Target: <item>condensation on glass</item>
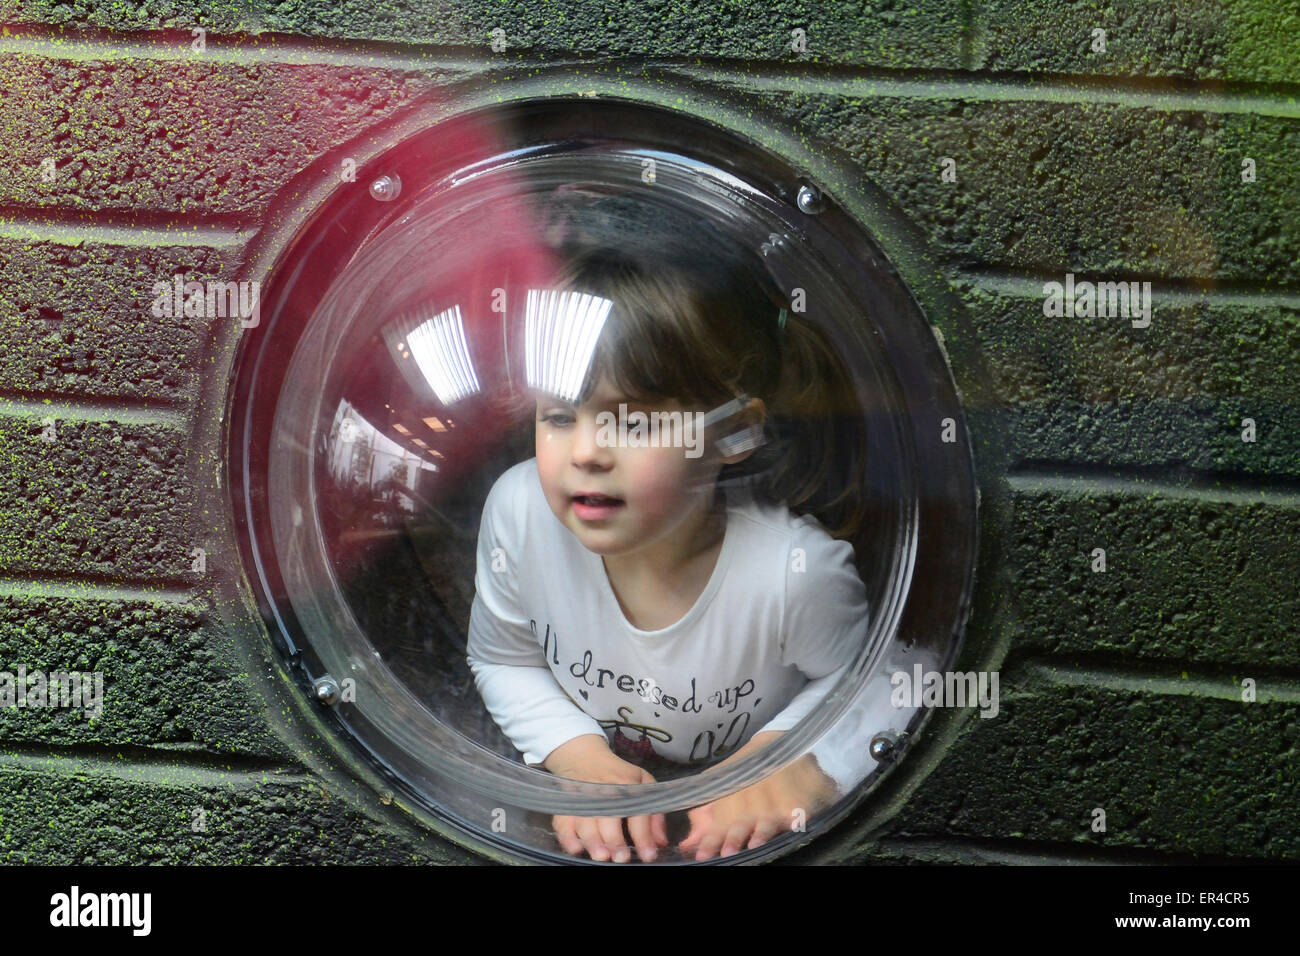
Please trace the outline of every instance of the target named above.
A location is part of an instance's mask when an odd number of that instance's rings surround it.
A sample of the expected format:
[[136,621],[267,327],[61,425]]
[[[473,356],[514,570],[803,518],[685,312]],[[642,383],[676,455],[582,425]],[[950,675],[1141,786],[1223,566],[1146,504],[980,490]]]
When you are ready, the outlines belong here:
[[[762,780],[812,753],[836,764],[836,796],[816,813],[798,815],[766,844],[728,860],[762,859],[810,840],[838,819],[893,766],[888,747],[916,732],[922,711],[894,693],[893,675],[941,668],[950,662],[964,618],[973,564],[975,497],[968,449],[942,440],[942,417],[962,414],[928,327],[875,248],[834,211],[774,159],[744,168],[744,156],[762,154],[663,114],[615,108],[581,138],[565,134],[565,112],[538,106],[463,134],[473,147],[448,148],[455,126],[440,130],[443,161],[392,165],[404,192],[335,268],[315,269],[304,242],[279,270],[271,317],[242,358],[242,507],[258,595],[302,685],[369,757],[412,796],[468,829],[477,840],[529,859],[567,860],[550,826],[554,814],[620,816],[665,812],[674,842],[686,834],[690,811]],[[748,269],[757,296],[744,335],[780,335],[787,322],[809,323],[837,355],[851,383],[851,406],[833,412],[862,438],[866,464],[858,478],[867,521],[851,542],[869,611],[856,648],[818,706],[773,744],[742,760],[716,766],[761,725],[737,720],[753,703],[741,687],[691,688],[702,696],[719,691],[717,727],[700,726],[688,763],[661,759],[644,713],[671,700],[679,712],[687,696],[672,674],[646,675],[611,670],[598,679],[625,694],[631,710],[591,715],[654,764],[655,784],[628,786],[574,782],[530,766],[484,705],[466,655],[477,573],[487,573],[477,546],[488,493],[504,473],[536,456],[537,414],[520,396],[575,403],[599,348],[628,306],[581,287],[561,289],[556,280],[579,254],[616,250],[652,275],[693,251]],[[708,422],[723,452],[762,446],[772,434],[715,430],[737,406],[719,402]],[[599,670],[556,655],[545,625],[525,608],[547,660],[592,684]],[[773,463],[756,454],[723,474],[740,493]],[[562,594],[569,578],[600,565],[530,568]],[[346,205],[309,224],[305,234],[342,235]],[[308,282],[313,290],[295,323],[289,317]],[[664,864],[694,859],[669,849],[658,856]],[[824,425],[785,421],[786,429]]]

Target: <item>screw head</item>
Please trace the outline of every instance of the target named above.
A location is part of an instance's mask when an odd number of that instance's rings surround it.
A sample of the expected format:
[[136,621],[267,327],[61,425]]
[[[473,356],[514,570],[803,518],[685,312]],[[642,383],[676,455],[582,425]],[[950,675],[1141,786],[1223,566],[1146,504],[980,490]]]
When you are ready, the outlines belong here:
[[391,201],[399,196],[401,189],[401,179],[395,175],[384,175],[373,181],[369,188],[370,193],[375,200],[386,202]]
[[898,755],[898,737],[889,731],[884,731],[875,735],[870,742],[870,755],[879,762],[886,762],[891,761]]
[[813,215],[821,212],[824,207],[824,200],[821,192],[814,187],[806,184],[799,187],[796,200],[798,208],[806,214]]
[[325,675],[314,681],[313,686],[315,697],[321,704],[332,705],[337,702],[339,695],[339,687],[336,681],[329,675]]

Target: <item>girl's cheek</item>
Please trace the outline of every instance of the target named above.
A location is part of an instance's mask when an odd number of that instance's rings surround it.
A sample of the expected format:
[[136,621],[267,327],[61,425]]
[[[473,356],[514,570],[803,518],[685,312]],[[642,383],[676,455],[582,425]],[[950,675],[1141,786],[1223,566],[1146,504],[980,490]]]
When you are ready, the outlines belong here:
[[637,482],[637,487],[643,502],[648,505],[653,512],[667,515],[681,512],[687,503],[688,491],[686,484],[688,477],[682,470],[672,467],[670,463],[668,467],[661,467],[643,474],[643,480]]

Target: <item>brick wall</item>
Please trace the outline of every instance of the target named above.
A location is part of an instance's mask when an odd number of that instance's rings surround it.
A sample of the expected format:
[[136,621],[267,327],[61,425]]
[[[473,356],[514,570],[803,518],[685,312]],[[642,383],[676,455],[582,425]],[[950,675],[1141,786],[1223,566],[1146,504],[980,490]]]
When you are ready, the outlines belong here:
[[[293,203],[300,178],[322,157],[463,80],[481,79],[503,98],[548,92],[620,92],[627,76],[684,111],[723,96],[796,133],[807,148],[843,159],[898,212],[967,314],[997,391],[996,414],[1009,446],[1007,534],[996,577],[984,578],[964,661],[1002,671],[1000,718],[945,720],[873,808],[798,856],[799,860],[1025,860],[1300,859],[1300,793],[1293,769],[1300,730],[1300,551],[1300,198],[1300,5],[1296,0],[840,3],[482,3],[112,4],[0,1],[0,267],[0,461],[0,663],[109,672],[114,704],[93,724],[68,712],[0,711],[0,853],[10,862],[465,861],[473,856],[418,824],[364,775],[341,785],[318,722],[274,673],[271,651],[215,613],[216,587],[188,571],[193,547],[212,548],[212,579],[237,579],[219,499],[201,490],[222,459],[211,430],[229,366],[214,329],[149,314],[158,277],[227,278],[251,260],[256,237]],[[1065,276],[1152,282],[1153,323],[1143,330],[1121,319],[1045,318],[1042,285]],[[789,51],[794,27],[807,31],[807,53]],[[1092,549],[1106,549],[1107,571],[1092,572]],[[1242,702],[1241,679],[1256,681],[1257,701]],[[505,30],[507,52],[488,48],[494,28]],[[956,182],[941,181],[942,159],[955,160]],[[1255,419],[1256,441],[1242,441],[1242,418]],[[1256,180],[1243,183],[1242,159],[1254,159]],[[1106,832],[1091,829],[1096,807],[1106,810]],[[204,50],[192,50],[193,28],[206,29]]]

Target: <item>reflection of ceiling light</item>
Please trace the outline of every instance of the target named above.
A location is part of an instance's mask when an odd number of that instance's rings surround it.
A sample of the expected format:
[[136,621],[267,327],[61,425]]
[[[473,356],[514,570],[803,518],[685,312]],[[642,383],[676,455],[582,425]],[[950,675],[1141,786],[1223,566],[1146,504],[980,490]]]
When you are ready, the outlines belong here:
[[392,426],[394,430],[405,436],[410,436],[411,432],[403,425],[399,423],[394,423]]
[[527,292],[525,320],[526,379],[529,386],[569,402],[577,398],[603,325],[613,304],[609,299],[578,292],[531,289]]
[[431,449],[432,454],[436,457],[440,459],[444,459],[445,461],[445,456],[440,452],[436,450]]
[[459,305],[454,306],[419,324],[407,334],[410,352],[425,379],[443,404],[449,405],[480,390],[464,333],[464,324]]
[[423,419],[424,423],[431,429],[436,432],[444,432],[447,430],[447,426],[439,418],[432,416],[430,416]]
[[427,445],[421,438],[416,438],[412,440],[414,444],[422,448],[428,449]]

